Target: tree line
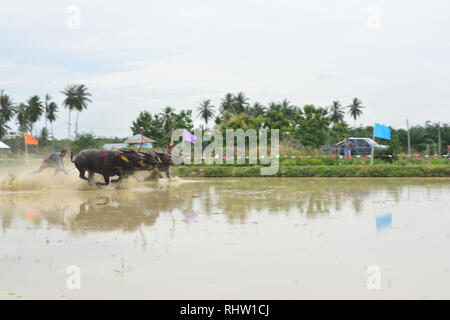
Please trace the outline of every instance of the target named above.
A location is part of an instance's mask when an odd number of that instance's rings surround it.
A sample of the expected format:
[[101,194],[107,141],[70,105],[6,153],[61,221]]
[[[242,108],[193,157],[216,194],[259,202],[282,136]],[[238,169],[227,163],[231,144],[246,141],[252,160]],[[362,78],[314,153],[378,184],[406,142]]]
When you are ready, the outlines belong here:
[[[223,131],[228,128],[233,129],[279,129],[281,143],[307,152],[316,152],[323,144],[335,144],[350,136],[372,138],[373,132],[373,126],[357,126],[356,121],[363,116],[365,107],[359,98],[354,98],[345,106],[339,101],[334,101],[328,106],[322,107],[309,104],[301,107],[293,104],[287,99],[277,102],[273,101],[265,105],[258,102],[250,103],[250,99],[242,91],[235,94],[229,92],[222,98],[218,106],[213,105],[210,99],[201,101],[196,109],[197,117],[205,122],[204,131],[210,126]],[[170,133],[167,123],[171,121],[174,128],[185,128],[189,130],[193,129],[192,110],[186,109],[177,114],[171,107],[167,107],[163,112],[154,114],[144,110],[132,124],[131,129],[134,134],[140,133],[140,128],[144,127],[144,135],[156,140],[164,147],[170,142]],[[438,149],[438,130],[441,135],[441,153],[447,153],[447,145],[450,145],[450,128],[448,123],[439,124],[426,121],[424,125],[417,125],[410,128],[410,138],[413,152],[423,152],[436,153]],[[407,153],[407,130],[391,128],[392,140],[375,139],[380,143],[390,145],[389,153]],[[353,121],[352,127],[345,120],[346,113]]]
[[[207,131],[209,126],[224,131],[228,128],[235,129],[279,129],[281,143],[300,150],[315,152],[324,144],[334,144],[350,136],[361,137],[372,137],[373,126],[357,126],[356,121],[363,116],[365,107],[360,99],[355,98],[344,106],[340,101],[334,101],[328,106],[323,107],[310,104],[302,106],[296,106],[286,99],[277,102],[272,101],[265,105],[258,102],[250,103],[250,99],[243,92],[227,93],[216,108],[209,99],[201,101],[196,110],[196,116],[203,120],[206,125],[201,128]],[[0,94],[0,140],[5,138],[15,123],[19,133],[30,133],[38,137],[41,145],[46,146],[50,144],[60,146],[63,140],[53,139],[53,123],[57,120],[60,109],[48,93],[44,98],[34,95],[22,103],[15,103],[10,96],[1,89]],[[143,127],[144,135],[157,141],[159,147],[166,148],[171,140],[171,128],[184,128],[192,132],[194,128],[193,109],[189,108],[178,111],[169,106],[158,113],[152,113],[147,110],[142,111],[132,123],[130,128],[133,134],[140,134]],[[84,84],[71,84],[60,92],[64,97],[61,106],[68,110],[68,139],[62,144],[70,146],[71,125],[71,111],[77,111],[75,123],[75,138],[82,137],[75,143],[77,148],[91,144],[98,146],[102,142],[121,142],[122,138],[97,138],[92,134],[80,135],[78,131],[79,113],[88,108],[92,96]],[[438,151],[438,136],[440,131],[442,153],[446,153],[447,147],[450,143],[450,128],[448,123],[439,124],[427,121],[423,124],[410,127],[410,135],[412,151],[434,153]],[[398,153],[407,152],[407,130],[390,128],[392,139],[388,141],[377,138],[378,142],[391,146],[389,152]],[[38,131],[36,123],[42,119],[46,120],[44,126]],[[346,113],[353,121],[352,127],[345,120]],[[47,128],[50,123],[50,132]]]
[[[17,125],[17,131],[22,134],[27,133],[33,134],[39,137],[42,141],[46,142],[53,137],[53,122],[55,122],[58,116],[59,108],[57,104],[53,101],[51,96],[47,93],[43,99],[38,95],[34,95],[29,98],[25,102],[17,103],[7,94],[2,89],[0,92],[0,140],[9,134],[16,133],[10,131],[13,122]],[[61,105],[69,111],[68,128],[68,137],[70,140],[71,114],[72,111],[77,111],[77,116],[75,124],[75,136],[78,136],[78,119],[79,113],[86,109],[91,101],[91,93],[88,92],[88,88],[83,84],[71,84],[59,92],[65,97]],[[45,124],[38,133],[36,123],[43,118],[45,120]],[[50,132],[48,129],[48,123],[50,123]]]

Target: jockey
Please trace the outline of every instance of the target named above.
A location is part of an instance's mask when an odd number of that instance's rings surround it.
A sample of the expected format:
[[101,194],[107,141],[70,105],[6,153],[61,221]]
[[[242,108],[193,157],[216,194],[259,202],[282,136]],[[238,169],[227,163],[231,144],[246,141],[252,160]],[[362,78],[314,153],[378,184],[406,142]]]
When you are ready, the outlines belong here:
[[58,172],[62,172],[66,174],[67,174],[67,172],[64,167],[63,160],[67,153],[67,149],[64,149],[59,152],[54,153],[44,160],[40,167],[37,171],[33,172],[33,174],[41,172],[47,168],[53,168],[55,169],[54,174],[55,176]]

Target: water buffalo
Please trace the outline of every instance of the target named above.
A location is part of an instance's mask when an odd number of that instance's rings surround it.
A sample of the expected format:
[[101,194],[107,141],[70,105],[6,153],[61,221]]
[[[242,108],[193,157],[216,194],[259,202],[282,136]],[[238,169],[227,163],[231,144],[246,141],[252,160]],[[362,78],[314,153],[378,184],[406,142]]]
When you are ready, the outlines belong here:
[[157,167],[161,160],[159,157],[159,161],[154,152],[140,152],[139,154],[141,157],[144,164],[138,167],[138,170],[142,170],[151,171],[156,167]]
[[[79,171],[79,176],[80,178],[88,181],[89,185],[92,185],[94,172],[103,175],[105,183],[97,182],[96,186],[104,186],[110,183],[109,177],[117,175],[118,179],[111,180],[112,183],[117,183],[128,176],[134,173],[137,167],[144,166],[142,159],[134,150],[102,150],[89,149],[83,150],[73,159],[73,153],[71,153],[71,160]],[[88,178],[85,177],[85,172],[88,171]]]
[[[157,162],[154,166],[145,168],[144,170],[153,171],[155,170],[159,177],[159,179],[163,177],[161,173],[161,172],[165,172],[168,179],[170,179],[170,166],[174,166],[175,164],[173,160],[173,156],[167,153],[154,151],[152,152],[143,152],[144,156],[144,159],[148,157],[149,158],[154,158],[158,161]],[[184,164],[184,163],[180,157],[179,165],[180,164]]]

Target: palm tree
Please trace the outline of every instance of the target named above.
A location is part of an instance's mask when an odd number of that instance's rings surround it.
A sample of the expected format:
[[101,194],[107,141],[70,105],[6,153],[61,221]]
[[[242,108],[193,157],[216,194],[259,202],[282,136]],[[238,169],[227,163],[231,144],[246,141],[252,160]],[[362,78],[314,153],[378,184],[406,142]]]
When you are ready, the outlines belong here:
[[279,104],[280,106],[281,112],[283,112],[286,116],[287,117],[293,117],[297,110],[297,107],[293,105],[292,106],[289,100],[285,99]]
[[233,109],[235,113],[240,113],[245,112],[246,109],[249,104],[248,101],[249,100],[245,95],[243,92],[239,92],[234,98]]
[[48,131],[46,127],[43,127],[40,134],[39,139],[42,145],[46,146],[48,144],[49,140],[49,136]]
[[168,106],[163,109],[162,114],[166,119],[173,118],[174,112],[175,111],[172,107]]
[[92,102],[88,97],[92,96],[87,90],[89,89],[83,84],[76,86],[76,95],[78,102],[75,107],[77,111],[77,117],[75,127],[75,132],[76,138],[78,135],[78,125],[79,113],[86,109],[87,109],[87,105]]
[[45,128],[47,128],[47,121],[48,119],[47,114],[48,116],[49,103],[52,98],[49,94],[46,94],[44,99],[45,101],[45,111],[44,109],[45,113],[44,117],[45,119]]
[[68,114],[68,139],[70,139],[71,114],[71,111],[77,108],[78,101],[77,96],[77,89],[76,85],[72,84],[73,85],[68,85],[61,93],[66,96],[62,103],[64,107],[68,109],[69,113]]
[[211,100],[207,99],[209,100],[204,100],[204,101],[200,103],[200,105],[197,109],[198,113],[199,112],[198,116],[202,118],[205,122],[207,128],[208,122],[208,120],[214,117],[215,113],[214,108],[216,107],[212,105],[211,104]]
[[338,101],[333,101],[332,105],[328,108],[330,108],[330,114],[331,114],[330,118],[333,124],[335,124],[343,120],[344,118],[344,112],[340,102]]
[[282,108],[281,104],[273,102],[270,102],[269,105],[269,110],[273,110],[279,112],[281,112],[281,108]]
[[49,121],[51,125],[51,130],[50,135],[53,139],[53,123],[56,119],[56,115],[58,111],[58,107],[56,103],[54,102],[50,102],[50,105],[49,103],[48,108],[46,116],[46,120],[48,120]]
[[265,116],[264,115],[266,111],[266,107],[258,102],[255,102],[251,108],[250,110],[250,114],[255,117],[261,116]]
[[0,108],[1,115],[5,123],[11,120],[15,112],[15,105],[11,98],[7,95],[6,94],[5,95],[3,90],[1,90],[0,93],[0,102],[1,110]]
[[73,84],[67,86],[61,93],[65,95],[65,99],[63,101],[63,106],[69,110],[68,119],[68,138],[70,139],[71,114],[72,109],[78,111],[77,115],[76,126],[76,136],[78,133],[78,116],[80,112],[87,108],[88,102],[93,102],[88,98],[92,95],[87,91],[87,87],[84,85],[79,85]]
[[30,121],[31,131],[32,131],[34,125],[39,119],[44,111],[44,109],[43,102],[41,101],[39,96],[35,95],[34,95],[27,100],[27,107],[26,111],[28,115],[29,123]]
[[7,135],[8,131],[10,128],[5,121],[4,118],[0,118],[0,139],[2,139]]
[[163,119],[163,124],[165,132],[170,132],[170,127],[174,121],[175,115],[174,111],[175,111],[172,107],[168,106],[165,108],[164,108],[162,113],[160,113],[160,114]]
[[22,103],[18,105],[16,116],[17,114],[17,123],[20,127],[18,128],[20,132],[24,133],[28,132],[31,128],[30,123],[28,110],[28,106],[26,104]]
[[234,98],[233,94],[229,93],[227,93],[223,99],[222,99],[220,107],[220,111],[223,112],[228,111],[232,111],[233,109]]
[[349,111],[348,113],[353,117],[354,121],[354,129],[356,129],[356,119],[363,114],[362,108],[364,108],[365,107],[361,105],[362,103],[362,101],[357,98],[354,98],[351,104],[348,106],[346,107],[350,110]]
[[0,90],[0,95],[0,138],[2,138],[7,134],[7,130],[11,128],[6,124],[11,120],[16,110],[14,104],[12,100],[8,95],[4,94],[4,90]]

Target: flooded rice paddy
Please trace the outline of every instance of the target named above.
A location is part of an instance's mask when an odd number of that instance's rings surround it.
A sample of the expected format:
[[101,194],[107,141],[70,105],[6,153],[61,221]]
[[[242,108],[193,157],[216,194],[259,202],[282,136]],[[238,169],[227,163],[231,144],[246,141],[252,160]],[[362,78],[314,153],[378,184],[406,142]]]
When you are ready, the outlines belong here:
[[117,189],[113,186],[101,190],[87,187],[85,182],[72,178],[18,179],[11,176],[3,179],[0,197],[0,299],[63,299],[84,298],[165,299],[262,299],[357,298],[370,299],[393,298],[450,298],[450,209],[450,179],[280,179],[276,178],[234,179],[176,179],[170,182],[130,182]]

